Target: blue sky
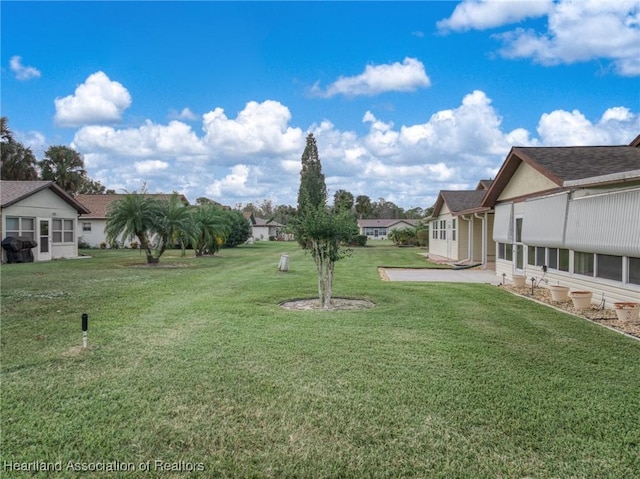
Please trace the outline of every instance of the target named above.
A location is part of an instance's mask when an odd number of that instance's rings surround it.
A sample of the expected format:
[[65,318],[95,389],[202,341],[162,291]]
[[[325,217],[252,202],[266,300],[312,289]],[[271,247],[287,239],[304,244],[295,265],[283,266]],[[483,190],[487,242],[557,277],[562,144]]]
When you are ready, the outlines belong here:
[[640,8],[636,0],[474,1],[453,2],[1,2],[1,109],[16,137],[41,158],[48,145],[71,145],[84,156],[89,176],[120,192],[138,190],[145,182],[150,192],[180,191],[193,201],[201,195],[229,205],[270,199],[276,204],[295,204],[306,134],[315,133],[330,195],[339,189],[392,201],[405,208],[432,206],[440,189],[473,189],[480,179],[493,177],[512,146],[543,146],[629,143],[640,131]]

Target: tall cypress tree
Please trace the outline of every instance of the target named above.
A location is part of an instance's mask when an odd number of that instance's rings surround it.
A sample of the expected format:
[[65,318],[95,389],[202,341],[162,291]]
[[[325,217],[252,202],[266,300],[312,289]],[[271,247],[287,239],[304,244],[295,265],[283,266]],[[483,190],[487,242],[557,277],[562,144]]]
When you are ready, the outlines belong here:
[[300,186],[298,194],[298,211],[302,212],[308,209],[315,209],[325,206],[327,199],[327,191],[325,181],[325,177],[323,173],[318,153],[316,141],[311,132],[306,139],[306,146],[301,159],[302,165],[300,176]]

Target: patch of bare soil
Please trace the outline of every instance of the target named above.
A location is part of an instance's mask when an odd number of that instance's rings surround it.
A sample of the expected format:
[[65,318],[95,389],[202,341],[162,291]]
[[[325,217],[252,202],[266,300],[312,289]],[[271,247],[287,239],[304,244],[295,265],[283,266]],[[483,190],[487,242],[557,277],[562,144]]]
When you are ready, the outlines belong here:
[[[375,304],[367,300],[343,298],[332,298],[332,307],[326,311],[355,310],[360,310],[373,308]],[[280,306],[286,309],[293,310],[313,310],[324,311],[318,298],[306,298],[280,303]]]
[[530,286],[526,287],[516,287],[512,285],[500,286],[515,294],[535,300],[574,315],[620,331],[640,339],[640,322],[631,322],[618,320],[615,310],[592,305],[590,309],[581,310],[574,308],[571,299],[564,302],[553,301],[551,297],[550,292],[547,288],[543,288],[537,287],[533,289],[533,294]]

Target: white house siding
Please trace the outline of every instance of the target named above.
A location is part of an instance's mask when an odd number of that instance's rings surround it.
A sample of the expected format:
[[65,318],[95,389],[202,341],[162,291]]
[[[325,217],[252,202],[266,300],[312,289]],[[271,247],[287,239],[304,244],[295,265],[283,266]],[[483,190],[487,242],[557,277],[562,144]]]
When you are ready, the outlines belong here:
[[[429,250],[430,254],[436,255],[456,261],[466,258],[466,256],[460,257],[459,245],[461,241],[460,236],[460,221],[458,217],[456,220],[456,240],[453,239],[453,216],[445,204],[441,209],[440,214],[436,220],[431,221],[430,229]],[[433,222],[438,221],[437,234],[437,239],[433,237]],[[441,222],[444,222],[445,230],[444,228],[445,235],[442,234]]]
[[[76,209],[71,206],[61,198],[49,189],[44,189],[33,194],[10,206],[3,208],[2,221],[2,227],[3,235],[6,235],[6,217],[15,217],[32,218],[37,221],[39,219],[48,219],[69,220],[73,221],[74,234],[72,242],[56,242],[50,241],[50,247],[51,259],[61,258],[78,257],[77,247],[78,225],[77,219],[78,213]],[[33,249],[34,259],[36,261],[43,259],[39,253],[40,244]],[[40,243],[37,230],[35,240]],[[49,232],[52,239],[53,227]],[[3,258],[5,258],[4,251],[3,252]]]

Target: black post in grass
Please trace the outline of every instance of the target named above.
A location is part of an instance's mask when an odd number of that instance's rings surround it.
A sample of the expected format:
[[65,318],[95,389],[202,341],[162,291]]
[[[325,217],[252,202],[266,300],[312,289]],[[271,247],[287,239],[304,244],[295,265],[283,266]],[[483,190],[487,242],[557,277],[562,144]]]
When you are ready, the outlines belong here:
[[83,348],[87,349],[88,323],[88,315],[87,313],[83,313],[81,317],[82,317],[82,321],[83,341]]

